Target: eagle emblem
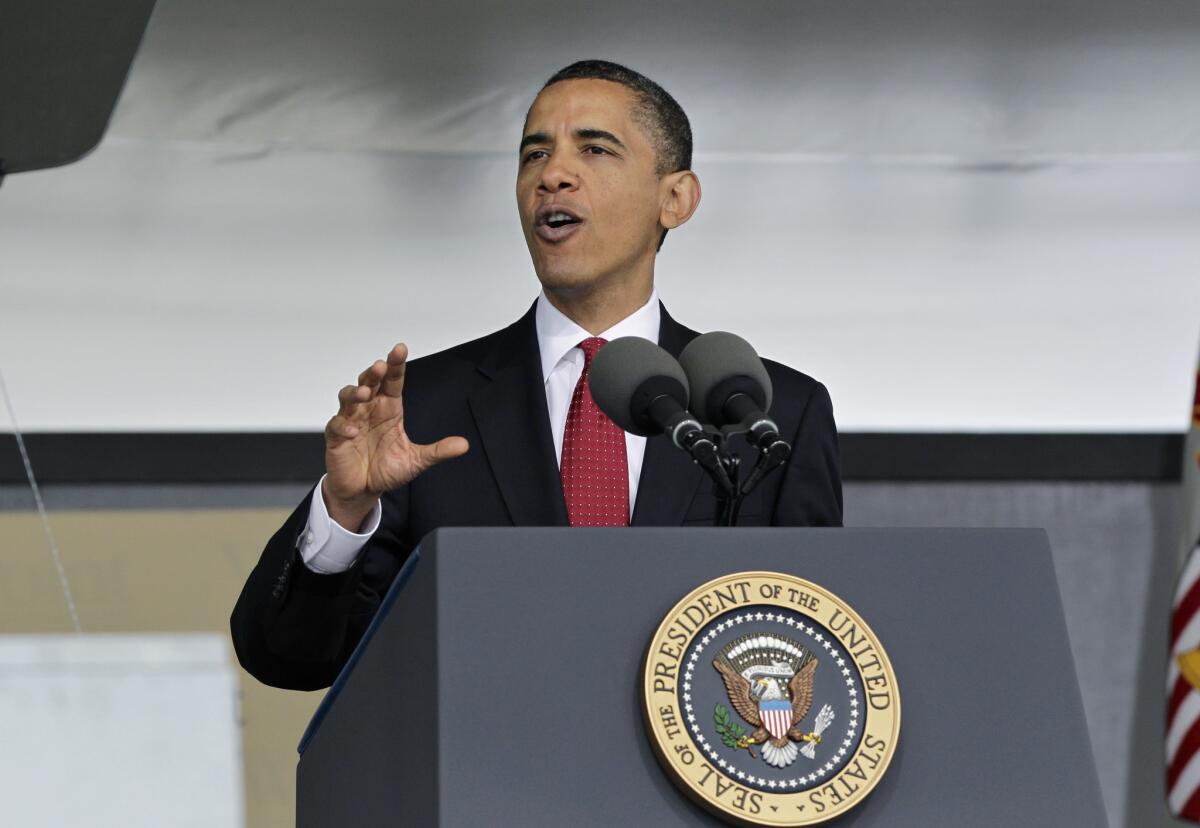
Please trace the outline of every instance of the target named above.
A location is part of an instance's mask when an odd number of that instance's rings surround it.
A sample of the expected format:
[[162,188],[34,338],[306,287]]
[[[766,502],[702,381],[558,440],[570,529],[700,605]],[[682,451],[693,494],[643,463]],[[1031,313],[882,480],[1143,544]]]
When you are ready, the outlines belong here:
[[769,765],[779,768],[790,766],[800,752],[812,760],[823,733],[835,716],[829,705],[824,705],[816,717],[813,731],[807,732],[800,727],[812,706],[814,678],[818,663],[814,654],[790,639],[772,634],[750,634],[736,638],[724,647],[713,662],[714,668],[720,673],[732,707],[743,720],[755,729],[749,734],[734,722],[727,709],[718,703],[714,715],[718,733],[727,746],[746,749],[754,756],[753,746],[761,745],[762,758]]

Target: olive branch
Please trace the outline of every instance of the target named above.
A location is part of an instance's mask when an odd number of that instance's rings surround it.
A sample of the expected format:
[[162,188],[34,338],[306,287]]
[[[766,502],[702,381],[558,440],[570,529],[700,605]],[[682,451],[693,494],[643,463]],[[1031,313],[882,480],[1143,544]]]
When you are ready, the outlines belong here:
[[744,748],[750,753],[751,757],[756,757],[752,747],[752,743],[743,727],[734,721],[727,707],[717,702],[714,709],[714,718],[716,730],[722,741],[726,746],[735,749]]

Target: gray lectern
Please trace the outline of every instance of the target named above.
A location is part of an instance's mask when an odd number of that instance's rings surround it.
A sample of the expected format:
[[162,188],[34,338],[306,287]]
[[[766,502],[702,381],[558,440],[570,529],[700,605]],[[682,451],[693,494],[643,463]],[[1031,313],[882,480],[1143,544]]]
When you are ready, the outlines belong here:
[[684,826],[724,824],[682,795],[660,766],[648,742],[639,701],[642,657],[657,626],[676,601],[710,579],[741,570],[777,570],[817,583],[851,605],[881,640],[896,673],[903,713],[897,752],[884,778],[862,804],[832,823],[838,826],[1102,826],[1106,824],[1047,538],[1038,530],[662,529],[459,529],[434,532],[402,572],[371,628],[304,735],[298,771],[298,826]]

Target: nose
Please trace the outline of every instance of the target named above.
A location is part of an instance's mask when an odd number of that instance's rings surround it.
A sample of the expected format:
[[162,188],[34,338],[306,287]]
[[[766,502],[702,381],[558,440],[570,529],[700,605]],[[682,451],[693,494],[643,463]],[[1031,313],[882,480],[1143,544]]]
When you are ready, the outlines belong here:
[[572,165],[569,155],[561,152],[553,152],[542,167],[539,189],[545,192],[559,192],[577,188],[579,181],[577,173]]

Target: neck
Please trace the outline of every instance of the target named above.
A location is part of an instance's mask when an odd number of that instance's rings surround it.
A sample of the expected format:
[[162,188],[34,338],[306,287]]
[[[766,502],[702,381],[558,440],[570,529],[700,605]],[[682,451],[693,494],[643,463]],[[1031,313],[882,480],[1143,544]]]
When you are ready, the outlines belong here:
[[586,288],[545,288],[545,295],[553,306],[589,333],[595,336],[607,330],[639,309],[649,300],[653,287],[653,274],[651,270],[647,278],[635,280],[626,284],[607,284],[593,285]]

